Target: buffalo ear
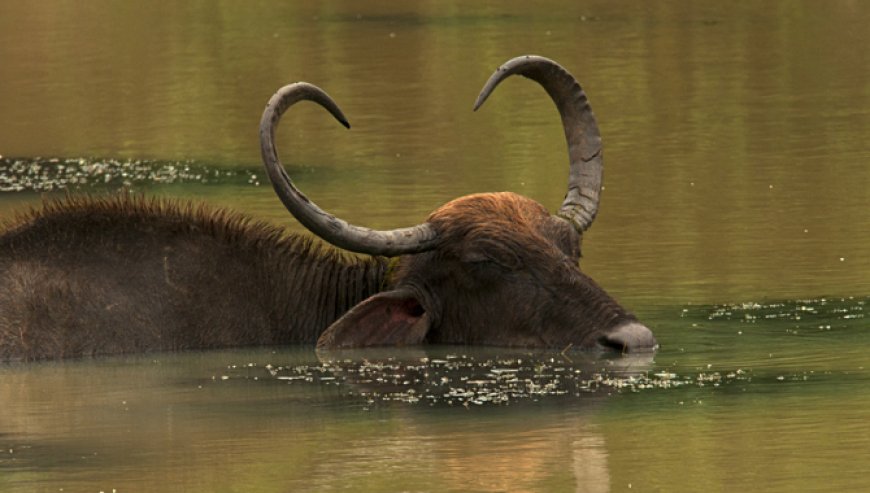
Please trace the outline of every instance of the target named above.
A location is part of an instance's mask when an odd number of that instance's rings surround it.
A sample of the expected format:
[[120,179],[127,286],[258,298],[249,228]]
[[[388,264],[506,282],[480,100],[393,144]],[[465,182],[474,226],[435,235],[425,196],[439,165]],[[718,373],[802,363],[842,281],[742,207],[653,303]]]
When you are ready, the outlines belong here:
[[422,343],[430,327],[430,318],[418,300],[409,292],[402,290],[393,290],[374,295],[359,303],[331,325],[320,335],[316,346],[320,349],[331,349],[378,346],[391,346],[414,345]]

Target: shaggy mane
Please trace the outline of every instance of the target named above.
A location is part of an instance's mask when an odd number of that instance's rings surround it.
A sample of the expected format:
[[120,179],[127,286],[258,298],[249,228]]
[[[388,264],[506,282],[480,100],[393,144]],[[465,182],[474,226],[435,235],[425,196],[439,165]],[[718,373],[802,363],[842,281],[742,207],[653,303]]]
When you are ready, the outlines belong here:
[[197,231],[245,249],[275,248],[329,262],[352,264],[362,260],[357,255],[340,250],[312,236],[292,233],[283,228],[222,207],[175,198],[147,197],[143,195],[126,193],[102,196],[84,195],[71,195],[61,198],[48,198],[43,203],[16,214],[12,219],[4,221],[0,230],[0,243],[4,237],[13,237],[28,230],[37,229],[52,231],[63,227],[63,223],[76,222],[91,222],[98,223],[109,218],[122,220],[128,224],[154,222],[171,223],[188,231]]
[[[384,257],[359,256],[336,248],[310,235],[296,234],[287,230],[230,210],[183,200],[118,194],[106,196],[69,196],[58,199],[47,199],[42,205],[20,213],[0,231],[0,253],[14,258],[16,252],[42,252],[51,259],[53,250],[89,255],[94,250],[119,245],[128,252],[155,247],[128,243],[144,235],[158,241],[173,242],[177,239],[209,238],[211,251],[233,262],[227,266],[226,279],[236,279],[221,288],[225,294],[235,292],[246,300],[252,311],[244,323],[223,328],[222,340],[262,344],[314,342],[324,329],[355,305],[382,289],[387,263]],[[226,306],[210,306],[207,313],[214,321],[203,323],[198,329],[204,335],[216,324],[223,326],[239,313]],[[255,331],[250,320],[258,317],[267,320]],[[203,282],[218,272],[206,270],[198,274]],[[211,338],[203,336],[195,347],[209,347]],[[204,300],[191,298],[186,301],[193,307]],[[63,267],[59,267],[58,279],[64,279]],[[185,290],[188,297],[198,290]],[[237,289],[247,290],[246,294],[238,294]],[[192,259],[191,266],[199,264]]]

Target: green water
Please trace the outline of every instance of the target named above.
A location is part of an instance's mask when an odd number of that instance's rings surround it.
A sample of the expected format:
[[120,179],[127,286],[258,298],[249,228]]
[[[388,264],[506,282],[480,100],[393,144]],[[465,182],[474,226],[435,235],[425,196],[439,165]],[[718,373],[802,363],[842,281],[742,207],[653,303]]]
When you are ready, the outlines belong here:
[[652,360],[615,361],[577,354],[519,354],[467,348],[430,348],[327,359],[306,347],[156,355],[0,367],[0,491],[862,491],[870,489],[864,470],[870,458],[870,341],[865,313],[870,293],[870,150],[865,141],[870,132],[870,7],[861,2],[505,2],[485,6],[453,2],[71,2],[0,2],[0,219],[9,219],[48,193],[100,193],[126,186],[143,193],[206,201],[301,231],[276,200],[260,169],[256,128],[266,100],[282,84],[303,79],[321,86],[338,101],[353,126],[347,132],[314,104],[295,106],[282,122],[278,144],[293,179],[320,206],[355,223],[383,229],[416,224],[445,201],[472,192],[510,190],[530,196],[553,210],[564,196],[567,160],[558,116],[542,91],[525,79],[508,80],[477,113],[470,111],[481,85],[501,62],[531,52],[558,60],[582,82],[598,118],[605,148],[605,187],[599,216],[584,243],[583,268],[654,330],[663,347]]

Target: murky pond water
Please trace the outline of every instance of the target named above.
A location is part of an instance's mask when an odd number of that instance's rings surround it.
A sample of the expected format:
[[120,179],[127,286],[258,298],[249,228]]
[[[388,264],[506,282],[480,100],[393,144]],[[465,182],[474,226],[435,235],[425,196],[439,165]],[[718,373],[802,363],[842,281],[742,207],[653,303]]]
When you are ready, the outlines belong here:
[[860,2],[543,2],[488,5],[432,2],[398,5],[381,2],[64,2],[0,3],[0,219],[8,219],[49,193],[101,193],[127,186],[139,192],[206,201],[300,230],[278,204],[260,169],[256,128],[264,103],[277,87],[301,79],[322,86],[339,102],[354,127],[348,132],[311,104],[292,109],[280,127],[282,156],[300,187],[322,207],[354,222],[381,229],[415,224],[443,202],[471,192],[513,190],[553,208],[563,199],[567,162],[558,117],[542,90],[525,80],[508,80],[478,113],[470,110],[478,91],[495,66],[518,54],[535,53],[559,60],[582,82],[598,117],[605,146],[605,187],[600,213],[584,244],[584,269],[654,329],[663,348],[651,359],[617,359],[591,355],[436,347],[388,352],[318,355],[310,348],[277,348],[121,357],[0,367],[0,490],[5,491],[753,491],[864,491],[870,483],[863,471],[870,457],[870,334],[865,313],[870,293],[870,150],[865,141],[870,132],[870,7]]

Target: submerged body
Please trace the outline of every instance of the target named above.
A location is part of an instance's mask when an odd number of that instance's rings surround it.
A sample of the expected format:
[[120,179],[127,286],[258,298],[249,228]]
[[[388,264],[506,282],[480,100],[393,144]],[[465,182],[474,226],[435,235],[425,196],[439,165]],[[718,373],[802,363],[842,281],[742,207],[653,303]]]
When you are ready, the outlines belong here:
[[[319,104],[345,126],[350,126],[336,103],[324,91],[308,83],[291,84],[277,91],[265,109],[260,126],[261,154],[272,185],[288,211],[329,246],[223,211],[122,196],[106,199],[74,199],[50,203],[0,233],[0,359],[32,359],[157,350],[316,342],[319,349],[436,343],[565,348],[611,348],[624,352],[655,349],[655,336],[579,269],[581,236],[597,215],[603,162],[598,128],[583,90],[569,73],[550,59],[527,56],[511,60],[490,77],[476,103],[476,110],[503,79],[518,73],[541,84],[558,108],[568,145],[570,168],[567,194],[557,214],[551,214],[536,201],[508,192],[470,195],[453,200],[433,212],[426,221],[414,227],[380,231],[354,226],[320,209],[293,184],[279,160],[273,136],[282,114],[297,102],[307,100]],[[342,249],[365,255],[355,258]]]
[[[423,343],[474,344],[532,347],[611,347],[621,350],[649,347],[655,342],[646,328],[622,341],[614,326],[629,327],[638,321],[578,270],[575,233],[546,222],[546,211],[531,200],[511,193],[470,195],[442,207],[431,217],[438,229],[463,241],[446,242],[457,247],[395,259],[353,256],[317,241],[225,211],[124,195],[101,199],[75,199],[49,203],[9,228],[0,240],[0,360],[27,360],[135,352],[317,342],[329,327],[319,345],[336,347]],[[538,240],[518,251],[510,242],[513,237]],[[465,220],[472,212],[489,217],[490,221]],[[563,238],[552,245],[541,232]]]
[[376,292],[381,286],[387,262],[382,258],[359,259],[305,237],[285,235],[280,229],[228,212],[168,202],[120,196],[107,199],[78,199],[51,203],[11,228],[0,239],[0,359],[33,359],[160,350],[313,342],[319,334],[317,327],[326,327],[357,303]]

